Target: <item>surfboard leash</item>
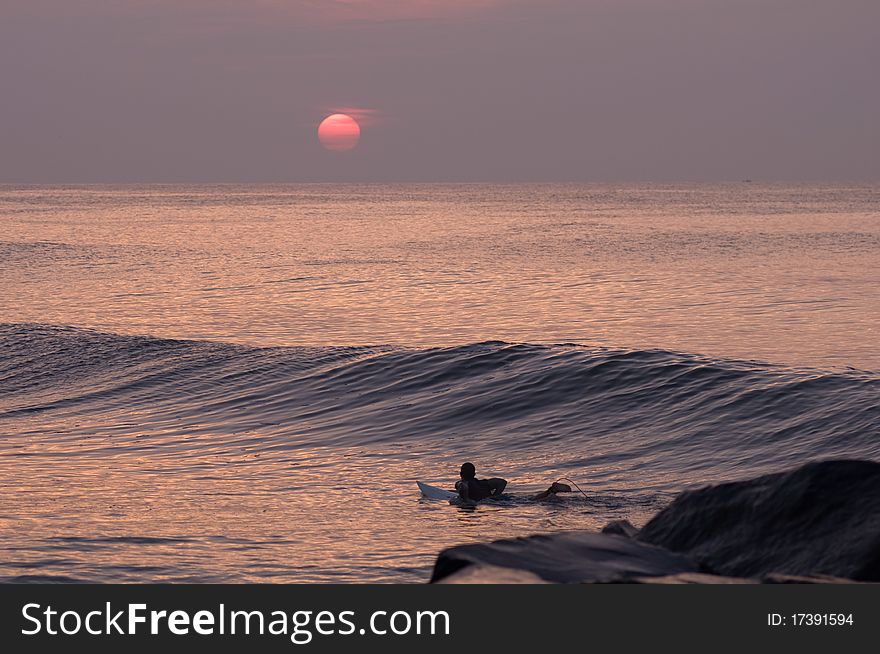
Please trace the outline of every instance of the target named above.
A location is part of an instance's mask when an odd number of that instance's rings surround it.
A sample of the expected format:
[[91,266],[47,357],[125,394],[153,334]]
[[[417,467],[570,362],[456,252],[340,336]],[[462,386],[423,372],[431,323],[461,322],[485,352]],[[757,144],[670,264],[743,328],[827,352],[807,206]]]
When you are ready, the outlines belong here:
[[562,481],[568,482],[575,486],[580,493],[585,497],[585,499],[589,500],[589,498],[585,492],[579,487],[577,483],[572,480],[568,478],[563,478],[558,479],[555,483]]

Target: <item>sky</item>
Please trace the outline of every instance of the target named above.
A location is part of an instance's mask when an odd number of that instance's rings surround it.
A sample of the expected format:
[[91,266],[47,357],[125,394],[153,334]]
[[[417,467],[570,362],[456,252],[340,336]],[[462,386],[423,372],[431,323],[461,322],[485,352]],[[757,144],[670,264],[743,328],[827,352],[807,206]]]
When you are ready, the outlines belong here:
[[[880,181],[880,2],[873,0],[0,0],[0,183],[416,181],[798,181]],[[346,152],[326,151],[316,137],[320,119],[339,110],[357,116],[363,129],[358,147]]]

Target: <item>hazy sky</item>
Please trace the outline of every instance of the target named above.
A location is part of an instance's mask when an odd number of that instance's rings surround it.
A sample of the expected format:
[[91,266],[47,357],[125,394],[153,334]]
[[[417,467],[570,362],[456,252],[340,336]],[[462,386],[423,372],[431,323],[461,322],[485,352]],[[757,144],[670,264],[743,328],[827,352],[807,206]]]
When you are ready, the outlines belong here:
[[[0,182],[300,181],[737,180],[880,180],[880,0],[97,0],[0,0]],[[316,125],[327,113],[346,107],[366,118],[359,147],[349,152],[326,152],[316,138]]]

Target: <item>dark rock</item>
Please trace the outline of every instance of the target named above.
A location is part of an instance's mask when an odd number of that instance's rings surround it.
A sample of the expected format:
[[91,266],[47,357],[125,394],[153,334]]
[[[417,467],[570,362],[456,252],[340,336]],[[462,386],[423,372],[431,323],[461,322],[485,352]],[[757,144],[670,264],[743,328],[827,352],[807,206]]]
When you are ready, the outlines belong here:
[[668,507],[653,518],[640,532],[638,540],[684,554],[720,575],[782,580],[787,576],[819,578],[823,575],[866,581],[880,581],[880,464],[866,461],[839,460],[813,463],[789,472],[769,475],[747,481],[728,483],[683,493]]
[[441,552],[435,564],[431,582],[437,582],[470,566],[491,566],[530,573],[539,580],[561,583],[616,582],[631,580],[638,577],[666,576],[689,572],[698,572],[698,568],[687,557],[621,536],[601,534],[591,531],[574,531],[547,535],[539,535],[480,544],[472,544],[453,547]]
[[612,521],[602,528],[601,533],[605,534],[623,536],[629,538],[636,538],[639,532],[640,531],[627,520],[623,519]]

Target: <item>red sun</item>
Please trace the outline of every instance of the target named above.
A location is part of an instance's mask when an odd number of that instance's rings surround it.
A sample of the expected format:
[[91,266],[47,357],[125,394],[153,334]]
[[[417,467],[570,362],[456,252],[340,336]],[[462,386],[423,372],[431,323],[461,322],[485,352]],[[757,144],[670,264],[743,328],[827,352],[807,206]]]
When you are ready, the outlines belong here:
[[336,151],[345,151],[353,149],[359,143],[360,133],[360,128],[357,122],[350,115],[339,113],[327,116],[318,126],[318,136],[321,143],[327,150]]

